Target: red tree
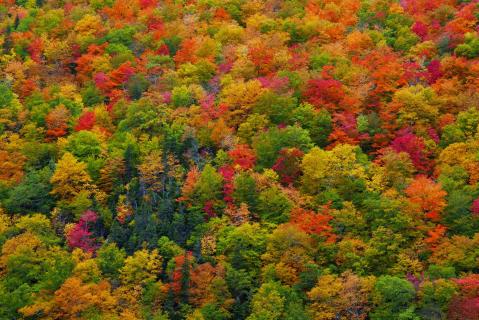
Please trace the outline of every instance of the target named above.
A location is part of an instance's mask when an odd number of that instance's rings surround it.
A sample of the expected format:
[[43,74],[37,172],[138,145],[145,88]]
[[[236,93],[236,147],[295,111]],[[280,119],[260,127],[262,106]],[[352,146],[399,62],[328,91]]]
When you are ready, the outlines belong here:
[[471,211],[474,216],[479,216],[479,198],[476,198],[472,203],[471,207]]
[[224,183],[223,186],[223,192],[224,198],[223,200],[230,206],[232,206],[234,201],[233,197],[234,187],[234,176],[235,172],[233,167],[229,165],[225,165],[221,167],[220,167],[218,171],[222,175]]
[[317,213],[313,211],[307,210],[300,208],[294,208],[291,212],[290,223],[296,226],[307,234],[320,236],[326,238],[327,242],[335,242],[336,236],[333,232],[332,226],[329,225],[329,222],[333,217],[328,213],[329,207],[325,206],[322,211]]
[[196,47],[196,43],[195,39],[187,39],[182,42],[181,47],[176,53],[174,60],[177,64],[182,64],[187,62],[191,62],[192,63],[196,62],[196,57],[195,53]]
[[95,123],[95,113],[92,111],[86,111],[79,117],[78,122],[74,129],[75,129],[75,131],[87,130],[91,130],[93,127]]
[[41,39],[39,38],[37,38],[33,40],[28,47],[27,50],[29,53],[32,60],[38,63],[42,62],[41,61],[41,56],[43,48],[43,44]]
[[307,85],[307,88],[304,94],[308,102],[319,108],[325,107],[327,110],[334,111],[338,110],[339,106],[345,95],[342,83],[334,79],[310,79]]
[[236,168],[240,168],[244,170],[250,169],[253,168],[254,164],[255,164],[256,158],[254,151],[247,145],[237,145],[234,149],[228,152],[228,154],[233,161],[234,167]]
[[68,245],[72,248],[80,248],[84,251],[89,252],[94,252],[98,245],[96,239],[92,237],[92,233],[89,229],[89,226],[97,221],[98,215],[94,211],[88,210],[81,216],[79,222],[74,225],[73,228],[68,231],[67,236],[67,241]]
[[409,154],[411,160],[415,166],[419,171],[426,172],[431,168],[431,164],[425,152],[425,144],[423,138],[417,136],[410,132],[406,131],[401,135],[394,139],[391,144],[392,149],[398,152],[405,152]]
[[300,164],[304,153],[300,150],[296,148],[286,148],[279,151],[280,156],[277,160],[272,169],[276,171],[280,177],[282,184],[288,185],[294,183],[301,173]]
[[475,320],[479,319],[479,274],[473,274],[464,278],[454,280],[460,289],[460,293],[455,297],[451,301],[449,306],[448,319],[457,320]]
[[186,291],[189,289],[190,283],[189,277],[192,271],[193,257],[192,252],[188,251],[186,253],[175,257],[174,259],[175,267],[171,275],[171,280],[170,287],[176,295],[181,295],[182,291]]

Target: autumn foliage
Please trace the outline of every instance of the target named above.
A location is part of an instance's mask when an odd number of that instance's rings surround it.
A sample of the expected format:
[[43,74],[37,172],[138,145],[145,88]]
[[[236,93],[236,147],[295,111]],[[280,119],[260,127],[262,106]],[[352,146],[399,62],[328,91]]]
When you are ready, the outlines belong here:
[[0,0],[0,319],[255,320],[332,320],[479,319],[479,0],[162,0]]

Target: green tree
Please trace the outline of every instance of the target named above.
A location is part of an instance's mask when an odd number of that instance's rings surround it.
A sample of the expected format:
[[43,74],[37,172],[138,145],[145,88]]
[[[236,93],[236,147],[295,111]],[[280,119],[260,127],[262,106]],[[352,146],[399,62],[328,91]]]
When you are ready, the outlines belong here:
[[209,164],[206,164],[194,188],[194,194],[196,199],[202,204],[209,200],[219,199],[222,193],[223,177],[216,171],[214,167]]
[[298,297],[300,296],[290,288],[282,285],[276,282],[267,282],[262,285],[252,299],[252,309],[251,314],[246,320],[277,320],[281,319],[290,320],[305,320],[310,319],[305,312],[303,308],[303,301]]
[[270,168],[276,161],[279,155],[279,151],[284,148],[290,148],[295,147],[304,152],[308,151],[312,146],[312,142],[310,137],[308,131],[297,126],[288,126],[288,127],[281,129],[274,127],[265,132],[260,133],[255,137],[253,139],[252,145],[256,152],[258,166],[265,168]]
[[125,251],[123,249],[119,249],[115,243],[105,243],[97,252],[96,262],[98,265],[103,275],[112,279],[118,279],[120,273],[120,269],[124,266],[126,255]]
[[278,224],[283,223],[288,221],[290,211],[293,206],[291,202],[284,194],[281,190],[276,187],[266,189],[259,194],[258,199],[257,211],[263,221]]
[[18,213],[25,214],[38,212],[48,214],[49,213],[54,203],[50,194],[52,187],[50,183],[50,179],[52,175],[50,168],[46,167],[37,171],[33,170],[28,172],[21,183],[10,190],[8,196],[4,201],[4,205],[7,210],[12,213]]
[[407,280],[392,276],[386,275],[378,278],[373,291],[373,300],[375,304],[375,308],[370,315],[371,319],[375,320],[398,319],[419,319],[419,317],[407,318],[404,316],[410,312],[409,308],[414,307],[413,302],[416,294],[413,285]]
[[310,136],[313,143],[320,147],[325,147],[328,143],[328,138],[332,131],[332,120],[331,116],[328,111],[324,109],[320,111],[315,110],[313,106],[307,103],[304,103],[294,110],[291,116],[293,121],[301,125],[302,128],[308,130]]

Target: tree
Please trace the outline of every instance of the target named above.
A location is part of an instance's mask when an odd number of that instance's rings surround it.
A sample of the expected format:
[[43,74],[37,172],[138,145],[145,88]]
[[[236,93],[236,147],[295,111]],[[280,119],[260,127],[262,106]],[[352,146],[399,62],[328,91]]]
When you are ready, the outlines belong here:
[[46,134],[50,139],[54,139],[63,136],[67,134],[68,126],[68,121],[70,117],[70,112],[62,103],[49,112],[46,116],[45,119],[47,130]]
[[149,82],[143,75],[139,74],[136,74],[129,78],[129,79],[127,83],[127,89],[130,96],[133,100],[137,100],[141,98],[142,94],[147,90],[150,84]]
[[448,194],[442,189],[440,184],[436,184],[431,180],[424,176],[419,176],[406,188],[405,192],[409,197],[410,201],[414,204],[418,205],[420,210],[424,213],[426,217],[434,221],[439,220],[441,211],[445,208],[446,204],[445,196]]
[[241,224],[246,223],[250,221],[250,216],[251,214],[246,203],[242,202],[239,206],[239,208],[234,207],[232,206],[228,207],[225,209],[225,213],[230,219],[232,224],[236,226],[243,225]]
[[184,201],[191,200],[191,196],[192,196],[194,192],[195,186],[200,176],[200,172],[196,166],[193,166],[188,172],[185,179],[184,183],[181,189],[181,197],[177,199],[180,201]]
[[178,302],[188,304],[190,299],[191,274],[192,268],[194,262],[193,258],[192,253],[188,251],[183,251],[185,252],[177,256],[173,259],[174,265],[174,269],[172,270],[170,288],[175,295]]
[[479,237],[477,234],[471,238],[459,235],[455,235],[449,238],[444,237],[436,247],[428,260],[437,265],[453,267],[457,272],[466,271],[472,271],[474,268],[475,259],[477,259],[479,252],[475,249],[479,241]]
[[110,155],[107,159],[104,166],[100,170],[99,174],[98,185],[101,190],[105,192],[111,192],[114,188],[118,188],[123,183],[121,183],[125,178],[126,168],[124,159],[118,156],[114,156]]
[[457,290],[457,286],[452,280],[444,279],[436,279],[434,280],[426,280],[421,283],[419,287],[418,295],[420,299],[419,307],[417,313],[422,317],[430,319],[440,317],[447,317],[448,308],[452,298],[456,295]]
[[46,216],[42,214],[37,213],[30,215],[20,217],[16,222],[14,226],[23,232],[29,232],[39,237],[43,241],[48,244],[53,244],[58,240],[52,228],[51,224],[49,220]]
[[362,278],[350,272],[346,272],[339,276],[331,274],[327,274],[320,276],[315,287],[308,292],[308,297],[311,301],[309,308],[310,314],[316,319],[366,319],[371,308],[370,300],[370,296],[374,287],[375,277],[366,277]]
[[327,188],[343,188],[350,184],[355,180],[366,179],[366,171],[360,160],[361,155],[357,147],[349,145],[337,145],[332,150],[328,151],[323,150],[316,147],[304,156],[302,160],[301,166],[303,173],[302,183],[305,190],[310,193],[315,194]]
[[423,138],[417,136],[410,132],[405,131],[405,133],[395,138],[391,143],[392,149],[399,153],[404,152],[408,154],[412,162],[418,171],[427,173],[431,167],[431,163],[428,158],[428,154],[426,148]]
[[148,190],[159,193],[163,190],[163,178],[165,174],[164,162],[162,152],[154,151],[147,155],[143,161],[138,167],[139,172],[140,176],[140,180]]
[[296,208],[291,211],[290,223],[297,226],[297,227],[305,232],[310,235],[314,235],[325,238],[329,242],[334,242],[336,237],[332,231],[332,226],[329,225],[329,221],[333,218],[328,212],[329,208],[326,206],[321,210],[324,212],[317,213],[300,208]]
[[247,319],[251,320],[260,319],[266,319],[270,320],[281,319],[283,315],[284,309],[284,299],[278,291],[277,287],[279,286],[273,283],[271,284],[265,283],[267,284],[263,284],[257,294],[253,297],[252,306],[252,313]]
[[[25,161],[25,157],[21,153],[17,152],[9,152],[5,150],[0,150],[0,181],[1,181],[7,184],[15,184],[19,183],[24,175],[23,169]],[[15,159],[15,161],[12,160]]]
[[244,204],[248,210],[256,210],[258,203],[258,191],[256,183],[254,179],[250,174],[245,172],[241,172],[235,176],[232,185],[233,189],[231,195],[233,196],[235,204],[240,207]]
[[101,156],[102,151],[102,146],[100,141],[98,137],[95,133],[87,131],[82,131],[71,134],[68,138],[67,144],[65,149],[79,159],[83,161],[86,161],[91,159],[95,159]]
[[204,306],[210,304],[216,304],[225,311],[232,304],[232,300],[230,296],[224,279],[225,273],[224,267],[219,264],[215,267],[208,263],[204,263],[193,268],[190,277],[190,287],[189,289],[190,301],[193,305],[200,306]]
[[291,202],[281,190],[276,187],[272,187],[262,191],[259,195],[258,200],[257,211],[262,221],[272,223],[279,224],[288,221],[291,208],[293,205]]
[[86,166],[83,162],[79,162],[70,152],[66,152],[58,162],[54,173],[50,180],[53,186],[51,193],[63,200],[71,201],[72,200],[83,191],[90,192],[92,186],[90,177],[86,171]]
[[290,185],[294,183],[301,173],[300,162],[304,154],[302,151],[296,148],[288,148],[280,150],[280,156],[272,167],[272,169],[276,171],[280,177],[281,181],[284,185]]
[[272,123],[279,125],[282,124],[292,124],[291,114],[295,111],[297,104],[297,100],[292,97],[287,97],[278,95],[270,91],[267,91],[260,97],[253,108],[254,112],[260,115],[266,115]]
[[80,116],[77,122],[77,125],[74,127],[75,131],[87,130],[91,130],[93,127],[95,123],[95,113],[92,111],[86,111]]
[[237,136],[242,139],[243,142],[251,143],[252,138],[259,132],[265,129],[269,123],[268,118],[264,115],[254,113],[249,115],[247,119],[240,124],[237,131]]
[[279,225],[268,238],[266,252],[262,257],[264,263],[263,272],[265,279],[279,280],[283,284],[293,286],[299,284],[303,273],[307,271],[309,266],[314,264],[313,257],[314,253],[313,244],[313,239],[296,226],[289,224]]
[[246,119],[254,105],[257,102],[264,90],[258,80],[251,80],[246,82],[232,82],[223,88],[221,92],[221,102],[228,106],[228,112],[226,116],[227,120],[227,124],[233,127],[237,127]]
[[40,312],[45,314],[54,319],[70,318],[71,319],[79,319],[83,317],[89,317],[100,314],[106,315],[113,314],[117,301],[115,297],[111,295],[111,285],[106,281],[101,281],[97,284],[93,283],[83,283],[82,280],[75,277],[71,277],[56,291],[52,301],[40,303],[25,307],[20,310],[25,316],[32,316]]
[[305,96],[307,97],[307,101],[313,105],[317,108],[326,108],[327,111],[333,112],[338,111],[343,100],[345,96],[345,93],[341,82],[337,80],[333,79],[310,79],[307,88],[305,92]]
[[23,141],[18,134],[4,134],[0,143],[0,182],[5,184],[9,186],[18,184],[22,179],[24,175],[24,167],[27,159],[20,151],[24,145]]
[[38,212],[47,214],[53,206],[53,200],[50,194],[52,188],[50,182],[52,174],[51,170],[47,167],[44,168],[37,171],[31,171],[27,173],[23,181],[18,185],[10,190],[9,195],[4,201],[4,205],[7,210],[12,213],[20,213],[25,214]]
[[192,39],[186,39],[181,43],[181,47],[180,48],[176,53],[174,59],[177,64],[181,64],[187,62],[195,62],[197,58],[196,57],[194,52],[196,46],[196,42],[194,38],[190,38]]
[[111,279],[118,279],[120,270],[124,265],[126,254],[124,250],[119,248],[115,243],[106,243],[97,250],[96,255],[97,253],[96,261],[103,275],[107,276]]
[[[39,236],[35,235],[30,231],[26,231],[6,241],[2,247],[2,255],[0,261],[0,269],[4,275],[0,285],[0,312],[3,316],[11,318],[16,318],[20,317],[19,312],[23,312],[22,308],[33,304],[34,294],[36,292],[43,291],[48,294],[58,289],[71,274],[74,266],[72,258],[66,251],[55,245],[49,245],[41,241]],[[32,314],[36,314],[35,310]]]
[[232,229],[228,233],[221,236],[218,242],[217,248],[218,252],[225,254],[229,263],[236,269],[240,270],[242,269],[255,275],[258,275],[261,262],[260,257],[264,252],[266,248],[266,235],[265,231],[261,229],[259,225],[254,223],[246,223]]
[[232,158],[233,162],[233,166],[245,170],[250,169],[254,166],[256,159],[256,157],[253,151],[246,145],[237,145],[234,149],[228,152],[229,157]]
[[157,280],[160,269],[162,260],[157,250],[150,251],[143,249],[135,252],[133,255],[126,258],[124,265],[120,270],[120,279],[123,284],[132,286],[137,285],[146,285]]
[[408,153],[404,152],[396,152],[392,150],[386,150],[377,160],[381,165],[382,169],[381,170],[383,175],[382,177],[386,186],[395,188],[399,190],[403,190],[410,182],[412,178],[412,175],[415,171],[414,166]]
[[98,216],[94,211],[88,210],[84,212],[79,221],[75,225],[67,226],[66,233],[66,237],[68,245],[72,248],[79,248],[86,252],[92,253],[97,249],[98,245],[95,240],[92,236],[92,232],[90,230],[90,225],[96,222],[98,218]]
[[206,213],[208,210],[208,202],[210,205],[214,204],[214,201],[219,199],[221,194],[223,179],[221,175],[208,163],[204,168],[199,177],[194,189],[195,200],[200,204],[204,206]]
[[267,320],[286,319],[308,319],[308,318],[301,304],[302,302],[298,295],[289,287],[283,286],[276,282],[267,282],[262,285],[258,291],[253,297],[252,302],[252,311],[250,316],[246,319],[250,320],[269,319]]
[[412,303],[415,296],[415,291],[413,285],[405,279],[401,279],[393,276],[386,275],[378,278],[373,291],[373,300],[375,304],[375,307],[370,315],[371,319],[401,319],[401,316],[409,313],[408,308],[414,307]]
[[319,111],[314,109],[312,105],[308,103],[304,103],[300,105],[300,106],[293,110],[292,116],[294,121],[301,124],[301,127],[308,130],[312,141],[319,147],[324,148],[328,143],[328,138],[332,131],[332,119],[330,113],[326,109],[322,109]]
[[453,319],[462,319],[467,320],[476,318],[479,314],[479,307],[477,302],[477,298],[479,287],[479,276],[476,274],[472,274],[461,279],[456,279],[455,282],[459,288],[459,292],[450,302],[448,316],[448,318]]
[[268,131],[259,133],[253,140],[252,145],[256,152],[258,165],[263,168],[271,168],[277,159],[279,151],[284,148],[290,148],[294,147],[304,152],[308,151],[311,148],[312,144],[308,131],[297,126],[289,126],[285,128],[280,128],[274,127],[269,129]]

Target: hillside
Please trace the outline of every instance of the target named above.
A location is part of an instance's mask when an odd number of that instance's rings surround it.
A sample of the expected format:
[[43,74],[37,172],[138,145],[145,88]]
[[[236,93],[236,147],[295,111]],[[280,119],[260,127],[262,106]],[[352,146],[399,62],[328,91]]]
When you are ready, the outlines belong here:
[[0,0],[0,319],[170,320],[368,320],[479,320],[479,0]]

